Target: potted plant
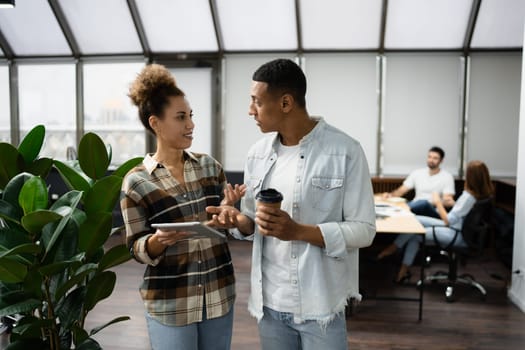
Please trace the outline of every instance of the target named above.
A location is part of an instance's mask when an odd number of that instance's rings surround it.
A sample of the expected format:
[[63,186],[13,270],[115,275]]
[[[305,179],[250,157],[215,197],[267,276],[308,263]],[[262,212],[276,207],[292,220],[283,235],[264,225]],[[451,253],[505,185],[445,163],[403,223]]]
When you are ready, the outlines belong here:
[[[78,164],[69,164],[48,158],[38,158],[45,136],[45,127],[40,125],[32,129],[17,148],[7,143],[0,144],[0,316],[16,314],[22,316],[13,329],[7,349],[70,349],[73,344],[76,349],[102,349],[92,336],[110,324],[130,319],[126,316],[119,317],[91,330],[85,329],[85,318],[99,301],[110,296],[115,286],[116,275],[111,268],[128,260],[130,256],[126,246],[122,244],[105,251],[103,245],[114,230],[112,212],[118,200],[123,177],[127,171],[140,162],[141,158],[131,159],[108,175],[108,169],[111,159],[111,151],[96,134],[90,133],[83,136],[78,147]],[[56,168],[70,190],[55,201],[50,201],[48,188],[45,179],[52,166]]]

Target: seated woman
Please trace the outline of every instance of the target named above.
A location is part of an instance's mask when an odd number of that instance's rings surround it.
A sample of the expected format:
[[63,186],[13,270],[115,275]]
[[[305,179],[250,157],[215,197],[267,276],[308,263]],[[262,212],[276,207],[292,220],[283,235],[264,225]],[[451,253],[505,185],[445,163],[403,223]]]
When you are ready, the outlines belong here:
[[[462,193],[451,210],[447,213],[437,193],[433,193],[433,204],[435,205],[441,219],[434,218],[423,216],[416,216],[417,218],[426,229],[426,241],[427,245],[434,245],[433,232],[432,226],[441,226],[435,228],[436,236],[439,242],[445,245],[451,242],[456,233],[456,230],[461,231],[464,219],[474,205],[476,201],[492,196],[494,191],[487,166],[482,161],[470,161],[467,166],[464,188]],[[408,279],[411,275],[409,269],[412,264],[419,249],[419,245],[422,241],[422,237],[418,235],[401,234],[394,241],[394,242],[378,254],[377,259],[379,260],[394,253],[400,249],[405,248],[402,264],[396,278],[396,282],[400,283]],[[467,246],[460,232],[458,236],[454,242],[454,246]]]

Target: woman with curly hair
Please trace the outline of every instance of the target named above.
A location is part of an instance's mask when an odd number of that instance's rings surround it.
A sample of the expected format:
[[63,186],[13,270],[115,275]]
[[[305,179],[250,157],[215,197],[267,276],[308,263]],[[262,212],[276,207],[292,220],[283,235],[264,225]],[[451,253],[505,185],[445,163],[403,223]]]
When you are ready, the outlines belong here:
[[244,194],[244,187],[227,185],[222,166],[210,156],[186,151],[192,144],[194,127],[193,112],[184,93],[177,85],[173,76],[164,66],[152,64],[145,67],[132,84],[129,91],[129,96],[138,109],[139,118],[146,129],[156,135],[156,151],[146,155],[142,163],[133,169],[125,176],[122,187],[123,195],[121,206],[126,229],[126,241],[134,260],[147,265],[140,291],[146,310],[146,317],[152,349],[230,349],[233,320],[233,307],[235,298],[234,275],[230,252],[225,238],[192,238],[189,233],[167,229],[154,229],[151,224],[193,221],[207,222],[210,218],[204,209],[208,206],[215,206],[221,204],[233,205]]

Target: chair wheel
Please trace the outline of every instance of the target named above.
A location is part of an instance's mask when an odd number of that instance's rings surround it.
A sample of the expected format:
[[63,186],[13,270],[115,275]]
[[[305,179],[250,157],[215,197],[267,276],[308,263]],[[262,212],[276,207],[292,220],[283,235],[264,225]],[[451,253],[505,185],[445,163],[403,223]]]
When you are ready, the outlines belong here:
[[454,297],[454,288],[451,286],[447,286],[446,290],[445,291],[445,297],[447,302],[453,302],[455,300]]

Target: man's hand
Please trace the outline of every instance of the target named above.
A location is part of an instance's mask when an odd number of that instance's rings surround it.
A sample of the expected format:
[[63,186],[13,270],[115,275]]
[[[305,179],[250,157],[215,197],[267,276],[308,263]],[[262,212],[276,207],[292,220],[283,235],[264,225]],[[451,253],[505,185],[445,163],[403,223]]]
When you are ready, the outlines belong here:
[[224,198],[221,202],[221,206],[232,206],[236,203],[245,195],[246,191],[246,185],[244,184],[240,185],[236,184],[233,186],[229,183],[228,183],[225,188],[223,192],[224,192]]
[[285,241],[300,239],[297,235],[299,225],[291,218],[287,212],[276,208],[261,205],[256,208],[255,222],[259,227],[259,232],[265,236],[272,236]]

